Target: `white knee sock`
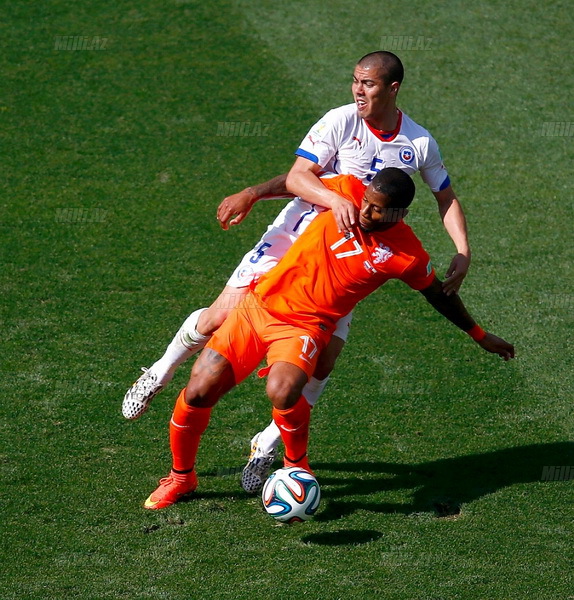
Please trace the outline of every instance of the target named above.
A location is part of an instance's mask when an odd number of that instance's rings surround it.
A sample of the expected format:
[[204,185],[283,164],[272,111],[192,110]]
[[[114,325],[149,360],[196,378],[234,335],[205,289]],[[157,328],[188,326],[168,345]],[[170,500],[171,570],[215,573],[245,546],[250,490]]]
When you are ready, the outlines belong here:
[[269,424],[260,434],[258,440],[258,444],[259,446],[265,454],[268,454],[277,447],[281,439],[280,431],[273,419]]
[[202,308],[193,312],[184,322],[168,346],[163,356],[150,367],[150,371],[156,375],[159,383],[165,385],[170,382],[174,375],[176,368],[203,348],[211,336],[204,336],[197,331],[197,325],[199,317],[206,308]]
[[311,377],[307,384],[303,388],[302,394],[306,399],[310,406],[313,407],[321,395],[325,388],[330,378],[329,374],[328,376],[321,380],[316,379],[315,377]]
[[[274,421],[271,422],[260,434],[258,440],[258,445],[266,455],[276,448],[281,440],[280,431]],[[311,407],[313,407],[319,398],[328,382],[329,376],[320,381],[313,376],[304,387],[302,393]]]

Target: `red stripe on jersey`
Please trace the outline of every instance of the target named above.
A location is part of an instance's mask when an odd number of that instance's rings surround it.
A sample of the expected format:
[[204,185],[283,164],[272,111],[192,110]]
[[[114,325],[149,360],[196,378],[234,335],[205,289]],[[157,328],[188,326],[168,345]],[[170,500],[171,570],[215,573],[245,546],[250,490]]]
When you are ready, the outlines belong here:
[[389,132],[377,129],[372,126],[369,122],[365,120],[365,122],[370,131],[379,139],[384,142],[389,142],[394,140],[398,134],[400,130],[402,123],[402,112],[398,109],[398,120],[397,125],[394,130]]

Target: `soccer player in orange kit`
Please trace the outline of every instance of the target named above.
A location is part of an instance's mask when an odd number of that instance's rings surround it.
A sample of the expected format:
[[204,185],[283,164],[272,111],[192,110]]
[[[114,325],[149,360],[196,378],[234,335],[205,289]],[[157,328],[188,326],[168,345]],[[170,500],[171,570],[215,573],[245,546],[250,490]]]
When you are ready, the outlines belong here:
[[497,354],[506,360],[514,357],[513,345],[479,327],[466,310],[458,295],[447,295],[430,262],[430,258],[409,226],[402,221],[416,191],[411,178],[401,169],[392,167],[380,170],[367,187],[353,176],[345,175],[322,179],[323,185],[354,203],[359,209],[359,223],[348,232],[341,232],[332,216],[326,212],[318,215],[275,267],[261,277],[247,296],[231,313],[209,342],[194,366],[187,386],[178,396],[170,424],[171,471],[144,503],[146,509],[160,509],[169,506],[197,487],[195,463],[201,437],[209,422],[212,408],[225,393],[245,379],[266,356],[268,365],[258,373],[268,377],[266,391],[273,406],[272,416],[280,431],[285,447],[284,466],[297,466],[310,471],[307,455],[310,406],[302,394],[303,388],[313,373],[321,350],[327,345],[339,319],[350,312],[359,301],[392,278],[400,279],[416,290],[420,291],[434,308],[470,336],[486,351]]

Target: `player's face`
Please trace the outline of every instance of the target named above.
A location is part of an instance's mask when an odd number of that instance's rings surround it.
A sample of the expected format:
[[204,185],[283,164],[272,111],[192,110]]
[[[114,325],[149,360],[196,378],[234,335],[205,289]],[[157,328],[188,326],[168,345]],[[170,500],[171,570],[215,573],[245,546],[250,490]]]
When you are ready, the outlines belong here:
[[357,65],[353,75],[352,92],[360,117],[366,120],[375,127],[379,126],[381,121],[386,116],[388,109],[394,109],[396,96],[398,89],[398,83],[394,82],[387,85],[382,77],[384,73],[380,67],[369,67],[365,68]]
[[359,224],[362,229],[367,232],[386,229],[392,226],[408,212],[406,209],[402,209],[390,208],[391,201],[388,195],[378,193],[367,186],[362,201],[361,209],[359,213]]

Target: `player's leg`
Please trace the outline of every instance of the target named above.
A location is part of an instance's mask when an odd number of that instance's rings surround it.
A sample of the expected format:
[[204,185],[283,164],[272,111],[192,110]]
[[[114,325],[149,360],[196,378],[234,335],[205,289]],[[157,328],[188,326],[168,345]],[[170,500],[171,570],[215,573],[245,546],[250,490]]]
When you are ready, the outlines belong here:
[[[256,493],[260,491],[269,474],[272,465],[275,460],[278,446],[281,441],[281,433],[273,419],[266,428],[258,433],[252,438],[249,457],[242,474],[241,484],[244,490],[250,493]],[[326,386],[336,361],[346,342],[352,317],[352,313],[340,319],[327,347],[321,352],[313,375],[303,388],[302,393],[311,408],[315,405]]]
[[205,347],[212,335],[221,325],[232,309],[244,298],[248,291],[247,287],[238,288],[227,285],[210,307],[199,309],[190,315],[184,322],[161,358],[152,365],[148,371],[154,374],[158,383],[164,387],[171,381],[178,366]]
[[207,348],[194,365],[188,384],[179,394],[170,422],[170,445],[172,456],[172,467],[168,476],[160,480],[160,486],[145,500],[144,507],[148,509],[162,509],[175,503],[183,496],[195,490],[197,486],[197,476],[195,470],[195,461],[201,438],[209,423],[212,408],[224,394],[235,385],[235,379],[231,363],[217,352]]
[[[260,376],[268,373],[267,393],[273,404],[273,431],[272,435],[282,439],[285,445],[285,464],[301,466],[310,470],[307,462],[306,453],[310,412],[310,405],[302,394],[303,390],[314,371],[321,351],[328,342],[318,334],[316,338],[306,330],[283,324],[283,328],[273,328],[273,333],[265,338],[269,343],[267,355],[268,367],[259,372]],[[257,451],[256,437],[254,438],[255,448],[242,474],[241,485],[246,492],[255,493],[261,490],[275,457],[275,440],[272,451],[266,454]],[[271,336],[275,336],[274,340],[270,341]]]
[[188,316],[166,349],[162,357],[148,369],[142,368],[144,372],[128,390],[125,395],[122,406],[122,412],[125,418],[133,420],[139,418],[148,408],[153,399],[172,379],[177,368],[191,357],[205,347],[211,336],[222,324],[231,310],[244,298],[248,291],[248,287],[235,287],[227,285],[209,308],[198,309]]
[[310,406],[301,393],[308,378],[307,374],[299,366],[286,362],[276,362],[270,367],[266,391],[273,405],[272,417],[279,430],[285,446],[284,466],[298,466],[310,471],[307,456],[310,414]]
[[172,469],[169,476],[160,482],[160,486],[148,499],[145,504],[145,508],[163,508],[172,504],[184,494],[194,490],[197,485],[197,478],[195,472],[195,461],[201,437],[208,425],[212,408],[224,394],[241,381],[256,368],[265,354],[265,345],[257,336],[257,323],[262,311],[254,309],[246,299],[237,309],[232,311],[229,317],[214,335],[194,365],[189,382],[178,398],[170,423],[170,446],[172,454]]
[[[335,362],[338,356],[344,347],[345,341],[338,337],[333,335],[329,344],[320,355],[316,370],[313,375],[305,385],[302,390],[302,394],[306,399],[312,409],[315,404],[324,390],[329,380],[329,376],[334,367]],[[269,425],[252,439],[251,446],[251,454],[250,459],[254,457],[264,457],[275,456],[274,452],[281,440],[280,432],[273,420]]]

